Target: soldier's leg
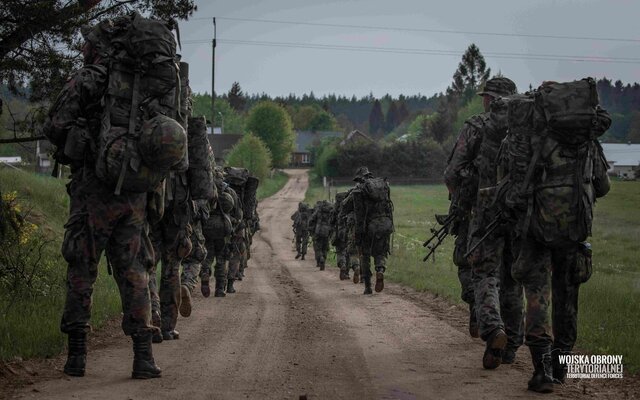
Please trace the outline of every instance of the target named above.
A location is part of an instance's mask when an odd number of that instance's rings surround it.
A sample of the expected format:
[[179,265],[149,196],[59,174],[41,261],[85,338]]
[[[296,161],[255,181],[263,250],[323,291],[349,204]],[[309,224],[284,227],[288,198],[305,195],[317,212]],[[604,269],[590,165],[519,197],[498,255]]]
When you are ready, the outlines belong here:
[[363,241],[363,246],[361,246],[361,257],[360,266],[361,276],[364,282],[365,287],[364,294],[372,294],[371,283],[371,248],[373,244],[371,238],[365,237]]
[[372,252],[374,260],[374,265],[376,273],[376,277],[375,292],[381,292],[384,288],[384,274],[386,270],[386,260],[389,253],[390,239],[390,235],[385,235],[383,236],[376,236],[373,241]]
[[353,279],[353,283],[356,284],[360,283],[361,274],[360,263],[360,257],[359,251],[356,245],[353,241],[349,241],[348,245],[349,259],[349,266],[353,271],[354,274]]
[[215,297],[225,297],[225,292],[227,280],[226,262],[227,258],[227,246],[224,239],[220,238],[213,241],[212,251],[215,256],[215,266],[214,270],[215,282]]
[[[150,225],[148,235],[152,245],[154,254],[153,264],[149,272],[149,287],[151,304],[152,318],[152,324],[161,329],[161,316],[159,292],[157,276],[157,270],[159,267],[163,250],[163,239],[162,230],[159,224]],[[162,336],[157,332],[154,336],[154,343],[162,342]]]
[[238,273],[240,265],[241,264],[244,251],[243,247],[244,243],[241,237],[234,237],[231,242],[230,255],[227,274],[227,284],[226,293],[235,293],[234,282]]
[[335,247],[336,251],[336,262],[339,269],[339,276],[340,280],[348,279],[348,269],[346,261],[346,254],[344,246],[339,244]]
[[300,255],[301,253],[301,259],[304,260],[306,255],[308,246],[309,234],[307,231],[303,231],[302,235],[301,246]]
[[146,194],[129,194],[128,204],[132,207],[130,214],[120,218],[109,240],[107,248],[107,255],[114,269],[114,276],[118,285],[122,302],[122,309],[123,313],[122,326],[124,333],[132,337],[134,354],[132,377],[144,379],[161,377],[161,371],[155,363],[152,353],[152,334],[158,330],[151,325],[151,317],[150,298],[148,286],[148,271],[154,263],[152,245],[144,229]]
[[550,275],[551,265],[551,253],[549,249],[531,239],[524,239],[518,245],[517,257],[512,267],[512,276],[524,286],[526,302],[525,333],[525,342],[530,350],[535,373],[528,384],[528,389],[539,392],[548,392],[553,391],[553,382],[551,366],[551,357],[550,350],[552,341],[549,323],[548,309],[550,305],[551,289]]
[[319,262],[320,266],[320,270],[324,270],[327,256],[329,248],[329,238],[327,237],[322,237],[319,241],[319,245],[320,257]]
[[480,336],[486,343],[486,348],[483,357],[483,367],[489,369],[497,368],[502,362],[502,357],[508,341],[501,315],[500,302],[500,285],[502,265],[502,253],[504,249],[504,238],[493,238],[489,241],[486,241],[479,246],[470,257],[472,267],[476,313]]
[[552,274],[552,326],[554,339],[552,349],[553,377],[564,383],[568,367],[559,363],[559,355],[570,355],[577,339],[577,328],[578,306],[579,288],[580,284],[575,282],[571,275],[572,267],[576,264],[577,247],[556,250],[552,252],[553,269]]
[[463,301],[469,305],[469,332],[472,337],[479,337],[479,330],[477,320],[477,311],[475,305],[475,298],[473,276],[471,265],[464,255],[467,251],[467,237],[468,225],[462,225],[456,238],[454,246],[453,261],[458,269],[458,276],[461,287],[461,297]]
[[181,227],[177,225],[173,222],[173,218],[165,218],[163,221],[163,231],[164,243],[163,248],[160,287],[159,293],[161,310],[161,325],[162,335],[164,340],[171,340],[179,338],[179,333],[175,330],[177,322],[178,313],[178,309],[180,302],[180,267],[182,259],[179,256],[177,246],[180,235],[186,235],[186,232],[181,232]]
[[193,229],[191,237],[192,247],[191,253],[183,260],[183,270],[181,276],[181,280],[180,293],[181,297],[179,309],[181,316],[188,317],[191,315],[192,307],[191,294],[196,285],[199,278],[202,263],[206,257],[205,239],[202,233],[202,228],[200,222],[198,221],[193,223]]
[[295,258],[298,259],[302,254],[301,250],[302,244],[302,235],[300,232],[296,232],[295,235],[295,241],[296,253],[297,253]]
[[517,349],[524,343],[524,291],[522,285],[514,280],[511,274],[511,270],[513,262],[513,256],[509,240],[505,238],[505,246],[502,258],[503,260],[501,274],[500,298],[501,314],[508,340],[507,347],[503,356],[503,363],[510,364],[514,362]]
[[102,252],[105,248],[114,225],[108,219],[108,209],[101,198],[82,192],[81,185],[76,181],[72,181],[68,186],[70,198],[70,216],[65,228],[65,234],[62,249],[62,254],[68,264],[66,283],[66,298],[60,326],[62,332],[68,334],[68,356],[64,369],[65,374],[73,376],[84,376],[86,361],[86,335],[91,329],[89,323],[91,315],[91,309],[93,286],[97,277],[98,261]]

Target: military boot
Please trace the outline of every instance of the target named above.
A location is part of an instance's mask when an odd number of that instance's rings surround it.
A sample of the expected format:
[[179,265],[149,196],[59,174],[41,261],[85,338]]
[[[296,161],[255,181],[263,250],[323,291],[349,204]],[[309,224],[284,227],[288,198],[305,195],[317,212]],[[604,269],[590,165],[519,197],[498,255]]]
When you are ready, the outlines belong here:
[[503,353],[502,360],[502,364],[513,364],[515,361],[517,350],[517,348],[512,348],[514,347],[507,346],[507,347]]
[[161,376],[161,370],[155,363],[152,353],[152,338],[150,333],[144,332],[146,333],[136,334],[132,335],[134,355],[132,378],[137,379],[142,379],[157,378]]
[[502,356],[507,343],[508,338],[503,329],[497,328],[491,333],[486,342],[486,346],[483,358],[483,367],[486,369],[494,369],[500,366],[502,362]]
[[377,292],[381,292],[384,288],[384,267],[380,267],[376,268],[376,276],[375,291]]
[[302,255],[299,253],[297,253],[297,255],[295,257],[296,260],[300,258]]
[[479,329],[477,321],[477,316],[475,310],[474,304],[472,303],[470,304],[469,305],[469,332],[470,336],[474,338],[478,338],[480,337],[479,333]]
[[324,260],[320,262],[320,267],[319,265],[320,271],[324,271],[325,269],[325,264]]
[[203,297],[208,298],[210,295],[210,279],[209,275],[203,275],[201,278],[201,292],[203,296]]
[[152,335],[152,342],[155,343],[162,343],[163,339],[163,338],[160,332],[161,324],[161,319],[160,315],[158,311],[152,311],[152,325],[158,328],[159,329],[156,329]]
[[551,354],[543,349],[530,348],[534,369],[534,373],[528,384],[528,390],[529,390],[541,393],[550,393],[554,391],[553,386],[552,367]]
[[236,289],[235,291],[233,284],[234,286],[234,281],[233,279],[229,279],[228,278],[227,283],[226,293],[233,294],[231,293],[236,293]]
[[301,260],[305,260],[305,253],[302,253],[301,258]]
[[174,329],[170,331],[162,331],[161,335],[163,340],[178,340],[180,336],[178,331]]
[[68,357],[64,367],[64,373],[70,376],[81,377],[85,375],[86,357],[87,350],[86,347],[86,332],[73,332],[68,334]]
[[568,351],[564,351],[556,348],[551,351],[551,355],[553,371],[553,376],[555,383],[559,383],[561,384],[565,383],[566,376],[568,371],[567,364],[560,364],[559,356],[564,355],[569,355],[572,353]]
[[216,279],[215,284],[215,292],[214,297],[224,297],[226,296],[225,291],[225,281],[222,279]]
[[360,270],[359,266],[354,267],[353,283],[356,284],[360,283]]
[[365,287],[364,292],[363,294],[367,295],[371,295],[372,294],[371,281],[371,276],[367,276],[363,277]]
[[190,291],[186,285],[181,285],[180,290],[181,300],[179,308],[180,315],[184,317],[188,317],[191,315],[192,309],[191,299],[191,295]]

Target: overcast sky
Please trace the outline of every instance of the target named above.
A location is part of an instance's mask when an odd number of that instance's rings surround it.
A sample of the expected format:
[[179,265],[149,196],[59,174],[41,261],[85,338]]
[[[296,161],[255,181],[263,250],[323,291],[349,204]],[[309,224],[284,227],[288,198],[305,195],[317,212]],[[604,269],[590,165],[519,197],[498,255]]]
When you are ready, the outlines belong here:
[[[362,96],[372,92],[375,96],[422,93],[428,96],[444,90],[450,83],[462,53],[471,42],[478,45],[493,73],[500,71],[515,81],[519,89],[527,89],[530,83],[536,86],[544,80],[571,80],[589,76],[614,78],[627,82],[640,82],[640,36],[638,32],[640,0],[485,0],[450,0],[438,1],[416,0],[349,0],[335,1],[309,0],[255,0],[211,1],[199,0],[197,11],[191,20],[180,24],[183,60],[190,63],[191,87],[197,92],[211,92],[211,39],[213,35],[212,17],[217,17],[216,86],[217,93],[227,92],[236,80],[247,93],[266,93],[272,96],[313,92],[318,96],[331,93]],[[390,51],[365,51],[292,47],[294,45],[369,47],[395,49]],[[612,57],[625,62],[557,61],[558,56]],[[397,49],[438,50],[457,54],[403,54]],[[252,19],[349,26],[328,26],[241,21],[236,19]],[[516,36],[517,35],[543,35],[591,38],[586,40]],[[518,54],[543,55],[554,60],[524,60]],[[232,41],[262,42],[268,45],[239,44]],[[286,43],[287,47],[272,46],[273,42]],[[446,33],[433,31],[462,31],[467,33]],[[478,33],[503,33],[508,35],[487,35]],[[627,40],[596,40],[600,38]],[[391,30],[383,27],[406,29]]]

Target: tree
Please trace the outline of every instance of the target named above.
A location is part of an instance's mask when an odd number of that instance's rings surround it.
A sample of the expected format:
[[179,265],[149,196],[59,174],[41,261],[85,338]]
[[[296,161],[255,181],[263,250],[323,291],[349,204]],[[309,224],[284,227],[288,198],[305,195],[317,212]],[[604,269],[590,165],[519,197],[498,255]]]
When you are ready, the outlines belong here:
[[271,101],[262,101],[252,108],[249,112],[246,127],[247,130],[262,139],[271,153],[274,167],[285,167],[290,159],[290,155],[294,148],[295,136],[292,127],[292,122],[290,117],[286,110],[281,106]]
[[185,19],[195,11],[196,7],[193,0],[58,0],[44,1],[22,0],[3,0],[0,10],[0,82],[7,85],[15,93],[20,92],[27,94],[34,100],[47,99],[59,91],[70,71],[81,64],[81,39],[78,33],[81,26],[94,23],[101,19],[118,16],[134,11],[160,18],[174,18]]
[[385,133],[388,133],[394,130],[397,125],[401,122],[397,107],[395,102],[391,101],[385,120]]
[[376,99],[371,109],[369,116],[369,131],[371,135],[377,135],[381,134],[384,124],[384,117],[380,101]]
[[231,89],[228,94],[228,100],[230,105],[235,111],[239,112],[243,111],[246,103],[246,99],[244,95],[238,82],[234,82]]
[[403,122],[408,118],[410,114],[406,103],[404,99],[405,98],[403,98],[399,100],[398,113],[398,119],[399,123]]
[[231,166],[246,168],[255,176],[262,180],[266,177],[271,167],[271,154],[265,143],[253,134],[247,134],[232,148],[227,157],[227,164]]
[[456,71],[453,76],[453,82],[451,87],[454,93],[461,99],[467,101],[475,94],[489,77],[491,70],[487,68],[486,63],[479,49],[475,44],[471,44],[464,53]]
[[631,114],[629,129],[627,136],[627,141],[633,143],[640,143],[640,111],[633,111]]

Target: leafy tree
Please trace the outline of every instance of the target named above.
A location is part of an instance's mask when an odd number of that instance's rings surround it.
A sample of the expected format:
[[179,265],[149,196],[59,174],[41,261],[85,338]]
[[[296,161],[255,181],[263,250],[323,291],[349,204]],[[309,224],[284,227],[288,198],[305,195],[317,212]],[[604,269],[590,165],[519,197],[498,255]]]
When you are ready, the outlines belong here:
[[238,82],[234,82],[228,94],[228,100],[230,105],[235,111],[239,112],[243,111],[246,103],[246,99],[244,95]]
[[265,143],[253,134],[247,134],[232,148],[227,157],[227,164],[231,166],[247,168],[253,174],[261,180],[266,177],[271,167],[271,154]]
[[195,11],[196,7],[193,0],[58,0],[44,1],[22,0],[3,0],[0,10],[0,82],[7,84],[12,91],[17,92],[29,83],[28,95],[35,100],[50,98],[59,91],[70,71],[80,65],[81,61],[79,28],[84,25],[94,23],[105,18],[118,16],[134,11],[160,18],[174,18],[185,19]]
[[456,71],[453,76],[453,82],[451,87],[453,91],[457,96],[465,101],[471,99],[489,77],[491,70],[487,66],[485,61],[479,49],[475,44],[471,44],[464,53]]
[[[215,110],[215,117],[213,121],[214,126],[221,127],[224,123],[224,129],[223,133],[241,134],[245,132],[245,117],[241,114],[236,112],[230,105],[227,99],[217,98],[214,104]],[[193,97],[193,115],[202,115],[206,117],[208,121],[211,121],[211,98],[209,94],[195,94]]]
[[406,103],[404,99],[405,98],[403,98],[398,101],[399,104],[398,109],[398,121],[401,123],[405,121],[409,116],[410,114]]
[[634,143],[640,143],[640,111],[633,111],[631,114],[631,120],[627,137],[627,141]]
[[262,139],[271,152],[273,165],[276,167],[282,167],[286,166],[290,159],[290,155],[294,148],[295,136],[292,127],[292,122],[290,117],[286,110],[281,106],[271,101],[264,101],[259,103],[250,110],[246,126],[247,130]]
[[315,131],[334,130],[337,124],[335,118],[330,113],[323,109],[317,104],[313,105],[306,105],[293,107],[289,107],[288,110],[292,118],[294,129]]
[[369,115],[369,131],[371,135],[381,135],[384,124],[384,117],[380,101],[376,99],[374,102]]

